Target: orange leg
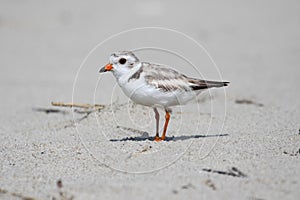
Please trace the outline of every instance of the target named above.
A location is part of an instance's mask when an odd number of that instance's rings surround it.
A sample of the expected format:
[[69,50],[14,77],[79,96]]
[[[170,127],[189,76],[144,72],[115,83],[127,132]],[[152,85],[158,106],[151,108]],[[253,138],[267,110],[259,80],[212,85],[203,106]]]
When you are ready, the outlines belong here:
[[166,136],[166,133],[168,125],[170,118],[170,114],[166,109],[165,121],[163,133],[161,139],[161,140],[165,140]]
[[165,113],[166,111],[165,120],[164,128],[163,132],[162,137],[159,137],[159,114],[156,108],[154,108],[155,115],[156,121],[156,135],[154,139],[154,141],[161,141],[166,139],[166,134],[168,125],[170,118],[170,114],[171,110],[169,109],[167,110],[166,108]]

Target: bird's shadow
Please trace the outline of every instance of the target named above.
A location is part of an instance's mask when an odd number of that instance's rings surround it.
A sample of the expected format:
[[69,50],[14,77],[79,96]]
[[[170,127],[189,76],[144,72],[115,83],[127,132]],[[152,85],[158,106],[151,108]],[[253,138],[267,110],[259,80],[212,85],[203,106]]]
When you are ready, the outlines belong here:
[[[165,141],[182,141],[192,139],[203,138],[220,137],[229,136],[229,134],[220,134],[206,135],[202,135],[198,134],[200,135],[184,135],[178,136],[166,137]],[[154,137],[148,137],[149,133],[140,131],[138,130],[133,131],[136,132],[142,132],[142,135],[140,136],[130,137],[126,137],[119,139],[110,139],[111,142],[131,141],[147,141],[145,140],[153,141],[154,139]]]

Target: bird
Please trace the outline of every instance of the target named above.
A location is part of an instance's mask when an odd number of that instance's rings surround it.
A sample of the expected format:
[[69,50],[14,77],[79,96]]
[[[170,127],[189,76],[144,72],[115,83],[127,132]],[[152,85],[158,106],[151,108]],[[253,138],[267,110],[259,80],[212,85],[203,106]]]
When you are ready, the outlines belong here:
[[[135,103],[145,106],[152,107],[155,114],[156,124],[156,134],[153,141],[161,141],[166,140],[166,134],[171,114],[171,106],[183,105],[189,102],[202,92],[210,88],[217,88],[229,85],[229,81],[212,81],[189,77],[179,72],[168,66],[146,62],[141,62],[137,56],[131,51],[117,51],[119,52],[112,53],[109,58],[109,63],[100,68],[99,72],[102,73],[107,72],[111,72],[124,93],[128,97]],[[161,137],[159,135],[159,120],[160,116],[157,108],[163,108],[165,111],[165,121],[163,131]]]

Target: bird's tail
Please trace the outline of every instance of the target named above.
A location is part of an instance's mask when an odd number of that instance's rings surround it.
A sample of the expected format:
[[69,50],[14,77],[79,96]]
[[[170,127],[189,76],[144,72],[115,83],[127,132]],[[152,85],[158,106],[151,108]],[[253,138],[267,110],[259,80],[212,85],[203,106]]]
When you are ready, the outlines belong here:
[[216,87],[221,87],[228,86],[229,82],[225,81],[226,82],[220,81],[211,81],[195,79],[191,79],[189,80],[190,86],[190,87],[192,90],[196,90],[205,89]]

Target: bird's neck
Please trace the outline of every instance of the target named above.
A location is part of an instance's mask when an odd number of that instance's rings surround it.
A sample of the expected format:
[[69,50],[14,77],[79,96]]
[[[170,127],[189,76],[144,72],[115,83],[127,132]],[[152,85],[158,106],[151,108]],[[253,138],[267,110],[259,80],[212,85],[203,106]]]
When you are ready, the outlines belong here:
[[123,82],[127,82],[129,78],[139,70],[140,70],[141,66],[142,68],[142,63],[137,63],[135,66],[125,73],[114,73],[114,75],[119,83]]

